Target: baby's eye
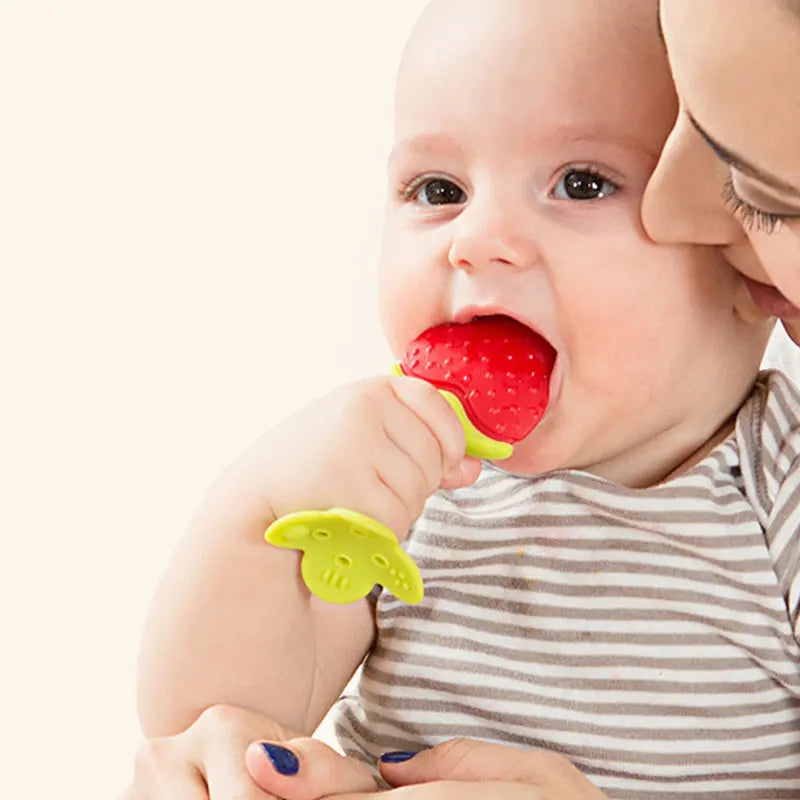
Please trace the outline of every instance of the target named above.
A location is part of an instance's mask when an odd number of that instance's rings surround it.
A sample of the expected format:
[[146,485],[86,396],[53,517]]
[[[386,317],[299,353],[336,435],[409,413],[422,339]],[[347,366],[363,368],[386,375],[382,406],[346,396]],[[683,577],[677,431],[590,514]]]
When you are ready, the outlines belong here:
[[435,206],[439,205],[460,204],[466,202],[466,194],[458,185],[451,181],[443,178],[434,178],[426,181],[415,188],[412,195],[414,199],[422,205]]
[[563,175],[556,185],[553,191],[553,196],[558,199],[568,200],[585,201],[600,199],[615,193],[618,187],[611,181],[605,178],[596,171],[588,169],[573,169]]

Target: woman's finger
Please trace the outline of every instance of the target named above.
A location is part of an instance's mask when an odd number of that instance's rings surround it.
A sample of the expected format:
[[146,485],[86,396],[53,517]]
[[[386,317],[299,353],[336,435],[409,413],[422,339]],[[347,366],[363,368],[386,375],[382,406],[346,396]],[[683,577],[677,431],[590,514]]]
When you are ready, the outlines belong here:
[[[491,800],[550,800],[539,793],[538,789],[525,784],[495,781],[478,782],[439,781],[417,785],[412,785],[381,792],[353,793],[331,795],[318,800]],[[570,796],[557,797],[557,800],[575,800]],[[555,795],[551,800],[556,800]]]
[[[282,800],[278,796],[263,789],[256,784],[247,771],[243,762],[241,749],[235,753],[229,752],[215,752],[205,765],[205,774],[208,790],[208,800]],[[172,794],[170,798],[183,798],[182,794]]]
[[323,796],[353,793],[373,792],[377,790],[377,785],[368,768],[357,760],[343,756],[321,741],[309,737],[278,742],[261,741],[252,743],[247,750],[245,761],[249,772],[256,784],[266,791],[286,800],[317,800]]
[[183,800],[210,800],[205,780],[199,770],[191,762],[175,758],[175,750],[170,739],[153,739],[142,744],[138,749],[135,762],[133,783],[119,800],[170,800],[179,797]]
[[435,781],[500,781],[524,784],[537,789],[541,798],[574,798],[578,800],[606,800],[605,795],[595,786],[567,759],[557,754],[543,750],[525,749],[467,739],[453,739],[417,754],[383,754],[380,765],[381,773],[388,782],[395,786],[405,786]]

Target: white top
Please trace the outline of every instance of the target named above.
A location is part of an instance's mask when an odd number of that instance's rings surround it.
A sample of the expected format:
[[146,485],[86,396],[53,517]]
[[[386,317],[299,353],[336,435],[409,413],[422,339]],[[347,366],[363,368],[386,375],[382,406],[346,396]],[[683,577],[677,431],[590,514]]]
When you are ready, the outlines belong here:
[[377,600],[378,639],[354,692],[341,698],[334,711],[335,729],[343,750],[373,765],[384,750],[417,750],[457,736],[562,752],[614,800],[682,798],[800,798],[800,648],[798,644],[798,565],[800,561],[800,391],[781,373],[764,373],[737,418],[736,431],[689,472],[649,489],[629,489],[583,472],[561,471],[526,479],[487,465],[475,486],[433,495],[406,546],[422,572],[426,595],[419,607],[406,606],[384,591]]

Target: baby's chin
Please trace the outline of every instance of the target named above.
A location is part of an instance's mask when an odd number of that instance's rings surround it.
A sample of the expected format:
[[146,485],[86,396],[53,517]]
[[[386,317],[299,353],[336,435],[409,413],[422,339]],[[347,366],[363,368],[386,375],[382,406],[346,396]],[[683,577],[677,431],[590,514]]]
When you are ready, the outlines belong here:
[[577,459],[569,459],[564,452],[556,452],[548,445],[544,431],[537,430],[521,441],[515,444],[513,454],[507,459],[488,462],[498,469],[526,477],[533,477],[559,470],[576,468],[570,461],[577,463]]
[[506,459],[488,462],[498,469],[520,476],[533,478],[556,472],[583,472],[614,481],[622,477],[616,474],[615,465],[621,455],[610,441],[601,441],[587,430],[573,424],[566,433],[563,425],[555,416],[546,418],[529,436],[514,445],[513,455]]

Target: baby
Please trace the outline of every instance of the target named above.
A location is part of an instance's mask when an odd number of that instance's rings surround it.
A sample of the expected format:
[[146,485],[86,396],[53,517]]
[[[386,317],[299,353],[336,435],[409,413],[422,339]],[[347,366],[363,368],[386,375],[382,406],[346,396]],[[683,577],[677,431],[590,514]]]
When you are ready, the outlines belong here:
[[[429,326],[493,315],[514,317],[547,339],[557,353],[547,414],[507,462],[480,464],[464,457],[464,436],[449,406],[431,386],[410,378],[381,377],[351,385],[303,410],[256,443],[217,481],[172,560],[148,622],[142,655],[140,709],[148,734],[169,734],[188,725],[203,708],[221,701],[257,709],[298,730],[312,732],[366,655],[361,681],[335,708],[337,734],[346,753],[372,764],[386,750],[415,750],[458,736],[556,751],[613,798],[797,796],[800,792],[800,651],[797,644],[800,394],[782,374],[757,372],[773,321],[751,316],[742,279],[710,248],[656,246],[644,235],[639,218],[641,196],[677,110],[652,0],[433,0],[406,48],[397,84],[396,141],[389,163],[389,193],[381,267],[381,313],[395,355]],[[330,606],[309,595],[298,574],[299,554],[264,545],[262,532],[273,519],[294,510],[350,507],[391,526],[421,569],[426,595],[420,606],[406,606],[388,593],[347,606]]]

